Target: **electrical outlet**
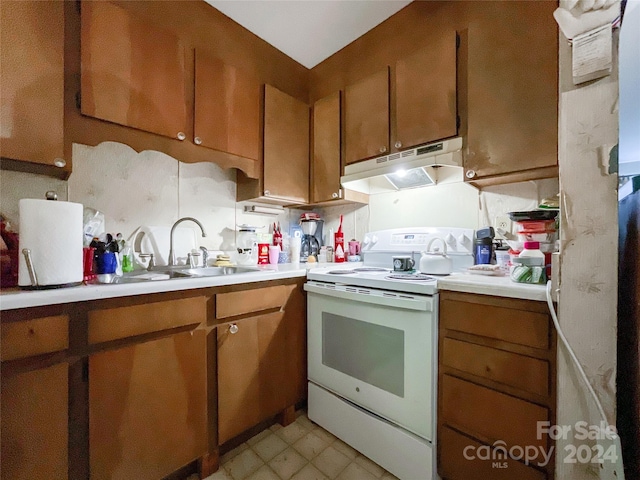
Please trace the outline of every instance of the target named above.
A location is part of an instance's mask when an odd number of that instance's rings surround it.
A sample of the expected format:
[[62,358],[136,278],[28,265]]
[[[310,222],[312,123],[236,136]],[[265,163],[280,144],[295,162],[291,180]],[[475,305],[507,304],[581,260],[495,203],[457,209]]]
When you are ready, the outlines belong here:
[[508,216],[504,215],[497,215],[494,220],[495,238],[500,239],[505,239],[504,235],[499,233],[499,229],[504,231],[508,233],[512,233],[512,221]]

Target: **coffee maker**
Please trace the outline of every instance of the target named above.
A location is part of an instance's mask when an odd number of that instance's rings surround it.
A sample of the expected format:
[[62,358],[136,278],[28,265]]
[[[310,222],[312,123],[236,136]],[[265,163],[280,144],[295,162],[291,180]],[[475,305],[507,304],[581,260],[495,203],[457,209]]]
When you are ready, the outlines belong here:
[[309,256],[312,255],[317,258],[317,256],[320,250],[320,242],[316,236],[316,233],[319,225],[322,221],[318,218],[310,218],[306,219],[301,219],[300,224],[303,234],[304,234],[301,241],[300,258],[300,262],[307,262]]

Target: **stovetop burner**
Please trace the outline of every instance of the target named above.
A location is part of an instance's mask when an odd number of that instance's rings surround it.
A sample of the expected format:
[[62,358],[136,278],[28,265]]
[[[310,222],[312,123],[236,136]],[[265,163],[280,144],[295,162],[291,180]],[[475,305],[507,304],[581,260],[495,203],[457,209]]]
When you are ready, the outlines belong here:
[[329,274],[336,275],[340,275],[353,274],[358,272],[354,269],[346,269],[344,270],[333,270],[326,272]]
[[435,278],[427,275],[417,273],[415,274],[392,274],[385,277],[387,279],[399,280],[418,281],[435,281]]
[[389,271],[389,269],[377,267],[359,267],[352,270],[355,272],[385,272]]

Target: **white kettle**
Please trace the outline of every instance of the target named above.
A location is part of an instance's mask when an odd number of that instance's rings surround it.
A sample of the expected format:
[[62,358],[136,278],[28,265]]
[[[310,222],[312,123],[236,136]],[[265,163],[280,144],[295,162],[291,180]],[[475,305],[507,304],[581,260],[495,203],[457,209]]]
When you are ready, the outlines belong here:
[[[423,252],[420,261],[420,272],[424,274],[439,275],[447,275],[453,272],[453,260],[447,256],[447,249],[445,241],[441,237],[436,237],[431,239],[427,245],[427,251]],[[442,253],[437,246],[432,250],[431,248],[434,241],[439,240],[443,246],[444,250]]]

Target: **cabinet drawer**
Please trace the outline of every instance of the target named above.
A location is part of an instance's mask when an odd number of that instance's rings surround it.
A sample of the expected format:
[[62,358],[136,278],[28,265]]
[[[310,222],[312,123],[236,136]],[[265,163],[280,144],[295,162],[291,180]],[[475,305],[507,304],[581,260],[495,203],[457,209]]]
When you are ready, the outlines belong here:
[[285,304],[290,293],[295,287],[295,285],[280,285],[278,286],[268,287],[251,290],[224,293],[216,295],[216,318],[218,319],[241,315],[280,307]]
[[545,361],[505,351],[461,341],[445,338],[442,344],[442,364],[475,375],[518,388],[525,391],[543,396],[549,395],[549,364]]
[[68,316],[60,315],[24,321],[5,323],[1,324],[1,344],[0,359],[4,361],[36,355],[64,350],[68,348]]
[[442,299],[440,307],[442,322],[444,328],[532,347],[542,349],[548,349],[550,344],[549,321],[548,315],[544,313],[521,310],[493,305],[471,303],[447,299]]
[[445,480],[511,480],[515,479],[522,480],[543,480],[547,479],[546,473],[512,459],[506,459],[501,451],[492,450],[491,459],[481,459],[486,452],[477,450],[482,444],[468,437],[446,427],[441,427],[438,449],[439,453],[438,473]]
[[533,446],[547,450],[547,436],[537,439],[537,421],[549,421],[549,411],[545,408],[534,404],[445,374],[441,378],[441,421],[486,441],[492,443],[500,440],[506,443],[506,448],[513,446]]
[[89,311],[88,337],[89,343],[93,344],[193,324],[200,323],[206,321],[206,296],[189,298],[101,310]]

